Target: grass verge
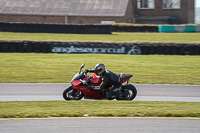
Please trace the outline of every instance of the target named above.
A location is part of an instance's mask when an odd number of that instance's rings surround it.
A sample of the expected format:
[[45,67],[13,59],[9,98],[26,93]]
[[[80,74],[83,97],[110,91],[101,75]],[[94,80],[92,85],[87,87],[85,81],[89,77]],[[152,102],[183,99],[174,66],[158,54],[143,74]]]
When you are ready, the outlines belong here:
[[0,102],[0,118],[34,118],[57,117],[81,117],[85,114],[88,114],[89,116],[106,117],[110,116],[113,117],[200,117],[200,102],[196,103],[182,102],[153,102],[131,101],[43,101],[45,102],[37,101],[33,101],[29,102],[25,101],[19,102]]
[[152,84],[189,84],[200,85],[200,56],[181,56],[159,55],[119,55],[97,54],[47,54],[39,53],[41,54],[33,53],[0,53],[0,71],[0,82],[7,82],[12,83],[23,82],[34,83],[32,82],[59,83],[63,83],[70,82],[73,75],[77,73],[82,63],[86,63],[85,69],[90,69],[94,67],[97,63],[103,63],[106,65],[106,69],[110,70],[116,73],[128,73],[133,74],[131,83]]
[[157,42],[195,42],[199,43],[200,41],[200,33],[124,33],[114,32],[110,35],[94,34],[65,34],[45,33],[28,33],[0,32],[0,40],[34,40],[41,41],[76,41],[74,42],[81,41],[101,41],[120,42],[129,42],[133,41],[142,42],[152,42],[150,41]]

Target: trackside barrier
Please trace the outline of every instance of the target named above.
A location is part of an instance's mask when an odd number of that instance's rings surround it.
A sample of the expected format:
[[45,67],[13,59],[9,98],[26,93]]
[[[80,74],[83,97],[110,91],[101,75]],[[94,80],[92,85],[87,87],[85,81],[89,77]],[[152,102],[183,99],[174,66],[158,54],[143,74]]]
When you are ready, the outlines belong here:
[[199,25],[195,27],[196,29],[195,28],[196,32],[200,32],[200,25]]
[[149,26],[131,26],[111,25],[76,25],[56,24],[48,24],[28,23],[10,23],[0,22],[0,31],[11,32],[19,32],[38,33],[63,33],[82,34],[112,34],[112,32],[161,32],[159,33],[168,32],[200,32],[200,25],[169,25]]
[[112,25],[112,32],[158,32],[158,26],[124,26],[116,25]]
[[200,32],[200,25],[160,25],[158,26],[158,30],[160,33],[167,32]]
[[43,33],[67,33],[86,34],[111,34],[111,32],[158,32],[158,26],[130,26],[112,25],[74,25],[56,24],[46,24],[28,23],[10,23],[0,22],[0,31],[13,32],[18,32]]
[[111,34],[111,25],[74,25],[56,24],[49,24],[25,23],[8,23],[0,22],[0,31],[13,32],[20,32],[37,33],[64,33],[81,34]]
[[41,41],[43,42],[35,41],[0,41],[0,52],[19,52],[27,53],[31,52],[40,53],[65,53],[69,54],[74,53],[78,54],[79,53],[89,53],[96,54],[94,53],[109,54],[137,54],[148,55],[152,54],[167,55],[200,55],[200,42],[199,44],[195,43],[191,44],[175,43],[144,43],[116,43],[94,42],[51,42]]
[[186,25],[185,27],[185,31],[188,32],[196,32],[196,28],[195,27],[197,26],[191,25]]
[[158,28],[160,33],[165,32],[175,32],[175,26],[173,25],[159,25]]
[[186,30],[185,26],[183,25],[179,25],[174,27],[175,28],[175,32],[185,32]]

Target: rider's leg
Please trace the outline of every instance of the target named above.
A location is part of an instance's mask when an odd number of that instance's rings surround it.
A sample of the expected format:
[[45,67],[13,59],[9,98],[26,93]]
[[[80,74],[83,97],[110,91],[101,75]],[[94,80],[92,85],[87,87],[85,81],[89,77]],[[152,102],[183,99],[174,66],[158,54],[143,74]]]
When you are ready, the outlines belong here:
[[107,94],[106,97],[108,100],[112,100],[116,98],[122,98],[122,95],[119,90],[121,89],[121,86],[117,88],[116,87],[112,87]]
[[116,95],[115,90],[117,88],[113,87],[112,87],[106,95],[106,97],[108,100],[112,100],[116,98],[115,93]]

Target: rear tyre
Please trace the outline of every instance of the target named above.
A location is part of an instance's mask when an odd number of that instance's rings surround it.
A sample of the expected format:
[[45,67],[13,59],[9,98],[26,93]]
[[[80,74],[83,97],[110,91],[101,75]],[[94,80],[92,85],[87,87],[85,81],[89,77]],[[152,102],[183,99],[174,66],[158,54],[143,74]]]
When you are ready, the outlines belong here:
[[122,98],[115,98],[118,100],[132,100],[136,97],[137,93],[137,90],[134,85],[128,84],[124,85],[123,84],[121,92],[122,96]]
[[66,100],[79,100],[83,98],[84,94],[81,92],[75,89],[71,86],[70,86],[64,90],[63,94],[63,98]]

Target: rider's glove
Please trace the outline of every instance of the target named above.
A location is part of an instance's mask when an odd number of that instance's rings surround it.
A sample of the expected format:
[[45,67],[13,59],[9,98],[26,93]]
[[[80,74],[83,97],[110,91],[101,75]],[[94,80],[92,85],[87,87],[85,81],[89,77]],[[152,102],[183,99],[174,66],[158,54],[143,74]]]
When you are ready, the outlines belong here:
[[82,81],[83,85],[87,85],[87,81],[84,80]]
[[87,69],[85,69],[85,73],[88,73],[90,71]]

